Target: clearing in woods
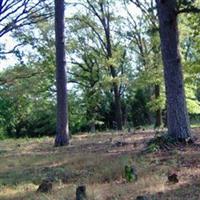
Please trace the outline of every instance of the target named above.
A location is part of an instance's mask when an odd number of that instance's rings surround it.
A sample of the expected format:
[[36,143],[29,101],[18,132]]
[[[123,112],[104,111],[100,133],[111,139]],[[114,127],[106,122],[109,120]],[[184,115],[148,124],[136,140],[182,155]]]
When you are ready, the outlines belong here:
[[[160,151],[149,153],[142,153],[145,148],[146,144],[154,135],[154,131],[139,131],[133,134],[123,133],[100,133],[92,135],[82,135],[74,136],[71,143],[68,147],[57,148],[53,147],[53,138],[29,139],[21,139],[17,140],[9,139],[0,142],[0,200],[15,200],[30,199],[39,200],[43,199],[58,200],[74,200],[76,187],[81,184],[86,185],[88,197],[92,200],[128,200],[134,199],[139,195],[147,195],[149,199],[170,200],[200,200],[200,148],[198,144],[200,141],[200,129],[197,128],[192,130],[197,139],[196,145],[179,146],[168,151]],[[137,170],[139,180],[131,182],[127,182],[124,177],[124,169],[125,165],[134,165]],[[43,179],[51,179],[53,183],[53,190],[49,193],[37,193],[36,190]],[[179,182],[174,184],[168,182],[168,175],[173,173],[177,174]]]

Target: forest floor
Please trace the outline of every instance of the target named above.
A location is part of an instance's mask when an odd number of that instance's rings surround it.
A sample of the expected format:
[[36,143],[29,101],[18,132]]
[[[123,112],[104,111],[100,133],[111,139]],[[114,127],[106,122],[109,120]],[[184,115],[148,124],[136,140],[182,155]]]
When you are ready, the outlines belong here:
[[[147,142],[155,135],[154,131],[138,131],[135,133],[105,133],[78,135],[73,137],[69,146],[58,148],[53,147],[53,138],[27,139],[8,139],[0,142],[0,200],[27,200],[31,199],[36,200],[75,200],[75,195],[76,187],[81,184],[86,185],[88,195],[90,200],[133,200],[139,195],[145,195],[152,200],[200,200],[200,149],[199,145],[178,146],[168,151],[160,151],[149,153],[143,153]],[[124,177],[124,167],[128,164],[132,164],[136,167],[138,175],[138,180],[134,182],[127,182]],[[53,179],[53,191],[47,194],[35,192],[42,180],[48,178]],[[168,175],[175,172],[178,176],[179,182],[173,184],[168,182]],[[200,143],[200,128],[195,128],[192,133],[197,137],[196,144]]]

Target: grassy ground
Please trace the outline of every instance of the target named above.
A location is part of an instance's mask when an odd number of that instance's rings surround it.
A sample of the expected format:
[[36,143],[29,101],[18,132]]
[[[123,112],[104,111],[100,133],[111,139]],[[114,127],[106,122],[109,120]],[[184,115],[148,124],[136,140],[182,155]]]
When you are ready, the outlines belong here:
[[[6,140],[0,142],[0,200],[21,200],[25,199],[42,200],[75,200],[75,192],[77,185],[84,184],[87,188],[87,192],[90,200],[129,200],[134,199],[139,195],[145,195],[154,200],[200,200],[200,149],[197,145],[195,146],[178,147],[169,151],[162,151],[151,153],[142,153],[148,140],[154,136],[154,132],[150,131],[140,131],[132,134],[118,133],[104,133],[93,135],[84,135],[74,136],[69,147],[53,148],[53,138]],[[132,164],[137,168],[138,176],[138,181],[129,183],[124,179],[124,166],[128,164]],[[42,180],[47,178],[53,179],[53,191],[47,194],[35,193]],[[170,185],[167,181],[168,174],[173,172],[178,173],[179,183]],[[200,142],[200,129],[194,129],[193,131],[197,139],[196,143]],[[124,143],[121,147],[120,142]]]

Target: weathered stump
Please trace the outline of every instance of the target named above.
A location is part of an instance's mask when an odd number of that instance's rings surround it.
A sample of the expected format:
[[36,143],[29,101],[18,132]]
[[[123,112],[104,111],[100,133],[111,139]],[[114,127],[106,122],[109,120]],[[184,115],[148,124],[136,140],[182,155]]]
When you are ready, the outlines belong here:
[[51,181],[49,180],[43,180],[41,184],[39,186],[37,190],[37,192],[47,193],[52,191],[52,185],[53,185]]
[[174,184],[179,182],[177,174],[173,173],[172,175],[171,173],[168,177],[168,181],[171,183],[175,183]]
[[145,196],[137,196],[136,200],[150,200]]
[[78,186],[76,190],[76,200],[87,200],[86,190],[86,186],[82,185],[83,186]]

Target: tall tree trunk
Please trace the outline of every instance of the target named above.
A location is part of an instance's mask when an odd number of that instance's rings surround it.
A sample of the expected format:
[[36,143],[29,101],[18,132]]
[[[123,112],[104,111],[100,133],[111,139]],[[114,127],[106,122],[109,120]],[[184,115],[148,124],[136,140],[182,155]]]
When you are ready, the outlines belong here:
[[166,92],[167,104],[167,120],[168,132],[171,136],[175,138],[184,140],[191,136],[189,119],[186,104],[184,86],[182,67],[180,55],[178,47],[179,39],[178,27],[177,22],[177,0],[157,0],[158,18],[159,18],[160,32],[161,43],[162,55],[164,66],[164,72]]
[[[160,108],[159,107],[157,111],[156,109],[156,116],[155,127],[160,127],[162,123],[162,109]],[[161,98],[160,97],[160,86],[159,85],[155,85],[154,91],[155,95],[155,99]]]
[[118,84],[114,83],[113,85],[114,89],[115,105],[115,118],[117,126],[118,131],[119,130],[122,130],[122,116],[121,103],[121,99],[120,95],[119,88]]
[[[121,102],[121,98],[120,94],[119,87],[118,83],[114,82],[113,85],[114,94],[115,110],[115,119],[117,127],[117,130],[122,130],[122,119]],[[110,32],[109,21],[106,28],[106,26],[104,27],[105,31],[107,46],[106,45],[107,55],[108,59],[112,58],[112,52],[111,41]],[[117,77],[116,69],[111,65],[110,64],[110,69],[112,77],[115,78]]]
[[67,145],[69,142],[68,124],[67,111],[68,111],[67,106],[67,84],[65,66],[66,63],[65,58],[65,44],[64,39],[65,41],[64,34],[64,0],[55,0],[55,36],[56,42],[55,40],[56,46],[56,78],[57,98],[57,124],[56,131],[55,146],[60,146]]

